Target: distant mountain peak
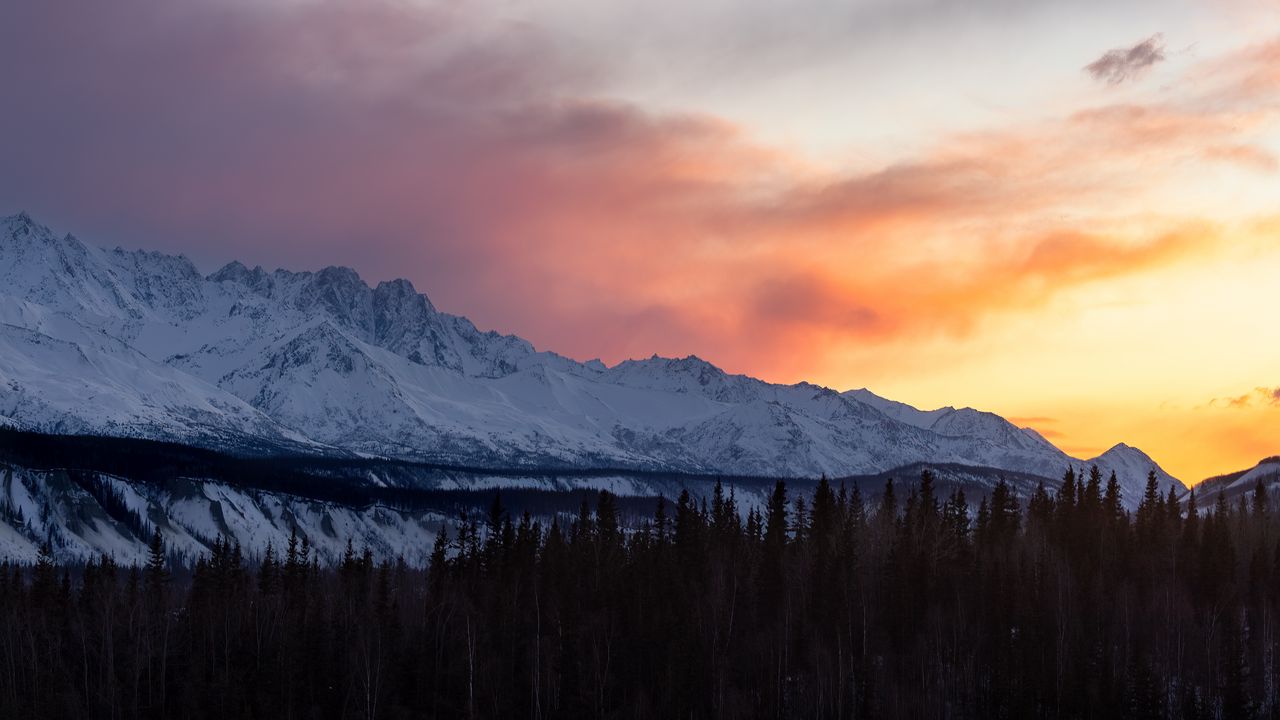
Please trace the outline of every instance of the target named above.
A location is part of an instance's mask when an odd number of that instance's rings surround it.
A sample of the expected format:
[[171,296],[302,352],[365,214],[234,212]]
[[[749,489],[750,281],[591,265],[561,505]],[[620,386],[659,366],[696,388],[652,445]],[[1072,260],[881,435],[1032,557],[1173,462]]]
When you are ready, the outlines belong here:
[[323,268],[316,273],[317,281],[326,284],[340,284],[354,286],[359,286],[365,289],[369,289],[369,287],[360,276],[358,272],[351,267],[331,265]]
[[[15,242],[32,239],[37,239],[47,241],[54,241],[58,240],[50,228],[39,223],[24,211],[0,219],[0,225],[4,230],[0,242]],[[74,240],[70,234],[65,237],[69,240]]]
[[0,218],[0,225],[10,229],[15,229],[23,227],[32,228],[37,226],[35,220],[24,210]]
[[1089,461],[1091,462],[1105,458],[1128,458],[1136,461],[1149,463],[1154,465],[1154,460],[1146,453],[1140,449],[1123,442],[1119,442],[1101,454]]

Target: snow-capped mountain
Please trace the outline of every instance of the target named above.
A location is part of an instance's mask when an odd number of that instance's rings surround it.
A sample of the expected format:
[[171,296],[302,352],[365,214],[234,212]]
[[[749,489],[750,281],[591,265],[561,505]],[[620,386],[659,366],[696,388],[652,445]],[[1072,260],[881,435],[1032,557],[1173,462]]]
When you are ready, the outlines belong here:
[[1145,489],[1148,473],[1155,471],[1158,483],[1163,493],[1167,493],[1171,485],[1181,492],[1184,486],[1181,482],[1171,476],[1143,451],[1121,442],[1099,456],[1086,461],[1085,466],[1095,465],[1114,471],[1121,480],[1121,487],[1124,495],[1131,503],[1140,499]]
[[1136,505],[1144,492],[1149,472],[1155,471],[1162,493],[1172,486],[1182,492],[1186,485],[1165,471],[1143,451],[1121,442],[1097,457],[1081,460],[1068,456],[1033,429],[1017,427],[997,414],[972,409],[947,407],[928,411],[921,411],[909,405],[880,397],[863,388],[845,393],[875,407],[890,417],[943,436],[984,440],[992,447],[999,448],[998,455],[985,457],[980,464],[990,467],[1013,469],[1045,476],[1059,474],[1070,466],[1080,470],[1097,465],[1106,476],[1115,471],[1127,504]]
[[330,267],[317,272],[264,271],[234,262],[206,277],[187,258],[150,252],[100,249],[67,234],[60,237],[23,214],[0,219],[0,422],[34,430],[173,439],[233,450],[252,445],[319,452],[364,454],[483,467],[602,467],[769,476],[873,474],[920,461],[978,466],[1057,477],[1069,466],[1094,464],[1119,474],[1127,501],[1137,502],[1148,471],[1155,466],[1164,483],[1182,486],[1140,451],[1120,445],[1095,460],[1074,460],[1032,430],[1016,427],[999,416],[967,408],[923,411],[860,390],[842,393],[810,384],[777,385],[725,372],[698,358],[629,360],[612,367],[538,351],[518,337],[480,331],[465,318],[440,312],[405,279],[369,286],[352,269]]
[[[1194,487],[1197,504],[1202,510],[1213,505],[1220,496],[1225,496],[1229,502],[1235,502],[1240,496],[1253,493],[1260,482],[1274,497],[1280,485],[1280,456],[1265,458],[1252,468],[1207,479]],[[1183,501],[1187,499],[1184,494]]]

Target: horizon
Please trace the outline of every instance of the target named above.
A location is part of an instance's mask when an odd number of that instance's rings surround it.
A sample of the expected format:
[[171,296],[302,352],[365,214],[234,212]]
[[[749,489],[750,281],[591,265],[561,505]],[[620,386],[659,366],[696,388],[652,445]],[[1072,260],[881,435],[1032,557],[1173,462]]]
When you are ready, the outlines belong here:
[[1280,7],[1261,2],[1098,3],[1085,11],[1054,0],[1021,6],[862,2],[848,7],[714,4],[681,10],[636,5],[371,3],[356,9],[332,2],[195,4],[174,9],[156,0],[132,0],[124,7],[87,4],[79,14],[32,3],[0,11],[0,80],[20,101],[0,116],[1,206],[103,246],[182,253],[203,269],[235,260],[251,267],[347,266],[371,283],[404,277],[441,309],[579,361],[697,356],[728,372],[785,384],[808,382],[844,391],[861,388],[922,409],[971,406],[1034,429],[1070,456],[1093,458],[1120,442],[1141,449],[1186,484],[1249,468],[1280,451],[1280,328],[1264,317],[1280,267],[1280,32]]

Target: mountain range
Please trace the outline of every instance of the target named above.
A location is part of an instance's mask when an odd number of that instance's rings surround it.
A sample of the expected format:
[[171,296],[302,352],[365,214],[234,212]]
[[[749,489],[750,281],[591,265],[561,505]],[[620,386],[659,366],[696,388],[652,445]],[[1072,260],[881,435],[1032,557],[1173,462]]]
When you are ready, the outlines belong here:
[[1096,458],[1071,458],[1032,429],[1017,427],[998,415],[969,408],[917,409],[861,389],[843,392],[807,383],[780,385],[726,372],[697,357],[627,360],[611,367],[538,350],[520,337],[482,331],[464,317],[441,312],[406,279],[368,285],[350,268],[330,267],[315,272],[269,271],[233,262],[206,276],[183,256],[97,247],[20,214],[0,219],[0,423],[39,432],[153,438],[242,453],[292,453],[389,458],[496,468],[590,468],[789,477],[842,476],[876,473],[919,462],[973,466],[1057,478],[1069,465],[1117,472],[1127,504],[1134,506],[1152,469],[1163,487],[1184,487],[1143,452],[1122,443]]

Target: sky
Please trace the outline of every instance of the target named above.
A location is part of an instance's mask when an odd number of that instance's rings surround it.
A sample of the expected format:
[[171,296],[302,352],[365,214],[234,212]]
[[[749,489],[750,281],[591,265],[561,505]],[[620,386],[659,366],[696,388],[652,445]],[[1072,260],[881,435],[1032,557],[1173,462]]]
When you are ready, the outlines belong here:
[[1186,482],[1250,466],[1280,447],[1280,4],[1249,0],[803,0],[414,2],[311,0],[69,0],[0,5],[0,214],[26,210],[46,224],[102,245],[181,252],[209,271],[230,260],[298,270],[348,264],[370,282],[406,276],[439,307],[577,359],[699,355],[727,370],[778,382],[812,381],[841,390],[862,387],[920,407],[971,406],[1000,413],[1086,459],[1121,441],[1140,447]]

